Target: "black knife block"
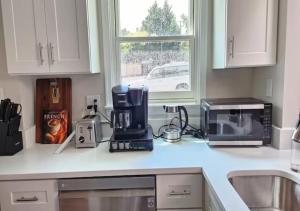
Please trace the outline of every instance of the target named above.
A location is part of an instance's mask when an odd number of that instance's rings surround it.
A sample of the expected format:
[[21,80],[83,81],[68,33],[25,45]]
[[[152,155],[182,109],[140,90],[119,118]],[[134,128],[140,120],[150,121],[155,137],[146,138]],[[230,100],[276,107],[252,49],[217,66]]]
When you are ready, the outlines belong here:
[[0,156],[14,155],[15,154],[23,149],[23,145],[22,134],[19,130],[20,123],[21,117],[22,116],[18,115],[8,121],[9,122],[1,122],[0,120]]

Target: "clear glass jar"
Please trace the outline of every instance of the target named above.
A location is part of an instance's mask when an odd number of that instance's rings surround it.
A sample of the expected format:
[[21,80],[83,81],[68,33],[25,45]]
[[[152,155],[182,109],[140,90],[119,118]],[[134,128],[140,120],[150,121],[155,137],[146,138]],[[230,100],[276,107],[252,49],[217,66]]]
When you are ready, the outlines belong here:
[[167,141],[172,143],[177,142],[181,140],[181,128],[180,123],[181,121],[180,116],[179,114],[180,110],[179,106],[175,105],[169,105],[163,107],[165,112],[164,123],[164,125],[162,129],[162,134],[163,140]]

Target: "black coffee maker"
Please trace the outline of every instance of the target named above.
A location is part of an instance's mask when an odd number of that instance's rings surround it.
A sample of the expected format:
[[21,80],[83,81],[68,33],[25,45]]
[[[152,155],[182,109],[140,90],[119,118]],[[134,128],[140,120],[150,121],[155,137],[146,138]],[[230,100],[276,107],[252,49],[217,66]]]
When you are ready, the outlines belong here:
[[113,128],[113,134],[111,138],[110,147],[110,152],[121,151],[149,151],[153,150],[153,136],[152,129],[150,125],[148,125],[148,88],[143,86],[139,87],[133,87],[126,85],[119,85],[112,88],[113,110],[111,113],[111,128]]

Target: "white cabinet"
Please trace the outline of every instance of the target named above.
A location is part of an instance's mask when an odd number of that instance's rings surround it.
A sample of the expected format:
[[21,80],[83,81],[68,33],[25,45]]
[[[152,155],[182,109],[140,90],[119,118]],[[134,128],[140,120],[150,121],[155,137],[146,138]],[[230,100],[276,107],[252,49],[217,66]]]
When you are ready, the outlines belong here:
[[212,190],[206,182],[205,185],[205,211],[224,211],[224,209],[222,205],[219,202],[217,198]]
[[217,69],[252,66],[267,66],[276,64],[277,29],[278,21],[278,0],[214,0],[213,31],[213,68]]
[[201,210],[203,206],[203,188],[202,183],[203,177],[199,174],[185,174],[181,175],[159,175],[156,177],[157,199],[157,209],[159,210],[174,209],[180,211],[185,211],[185,209],[195,209],[195,211]]
[[31,75],[40,74],[51,74],[90,73],[96,73],[100,72],[100,64],[98,32],[97,9],[97,0],[90,0],[88,1],[78,0],[2,0],[2,7],[4,31],[8,71],[11,74],[27,74]]
[[6,211],[30,211],[58,211],[59,209],[57,184],[55,180],[38,180],[36,181],[16,181],[0,182],[0,198],[1,210]]
[[47,47],[47,40],[44,8],[44,1],[34,0],[2,0],[2,12],[5,37],[6,50],[8,73],[14,73],[25,74],[30,72],[33,73],[45,73],[49,71],[48,60],[44,59],[47,53],[46,45]]

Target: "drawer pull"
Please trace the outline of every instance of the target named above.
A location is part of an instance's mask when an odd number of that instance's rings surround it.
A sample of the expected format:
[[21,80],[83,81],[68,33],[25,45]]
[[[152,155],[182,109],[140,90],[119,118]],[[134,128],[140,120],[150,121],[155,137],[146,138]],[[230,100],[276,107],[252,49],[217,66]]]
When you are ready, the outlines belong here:
[[16,202],[34,202],[38,201],[38,199],[35,195],[34,197],[30,197],[30,198],[23,197],[16,199]]
[[187,190],[182,191],[184,192],[179,192],[171,191],[169,194],[169,196],[178,196],[191,195],[191,192]]

